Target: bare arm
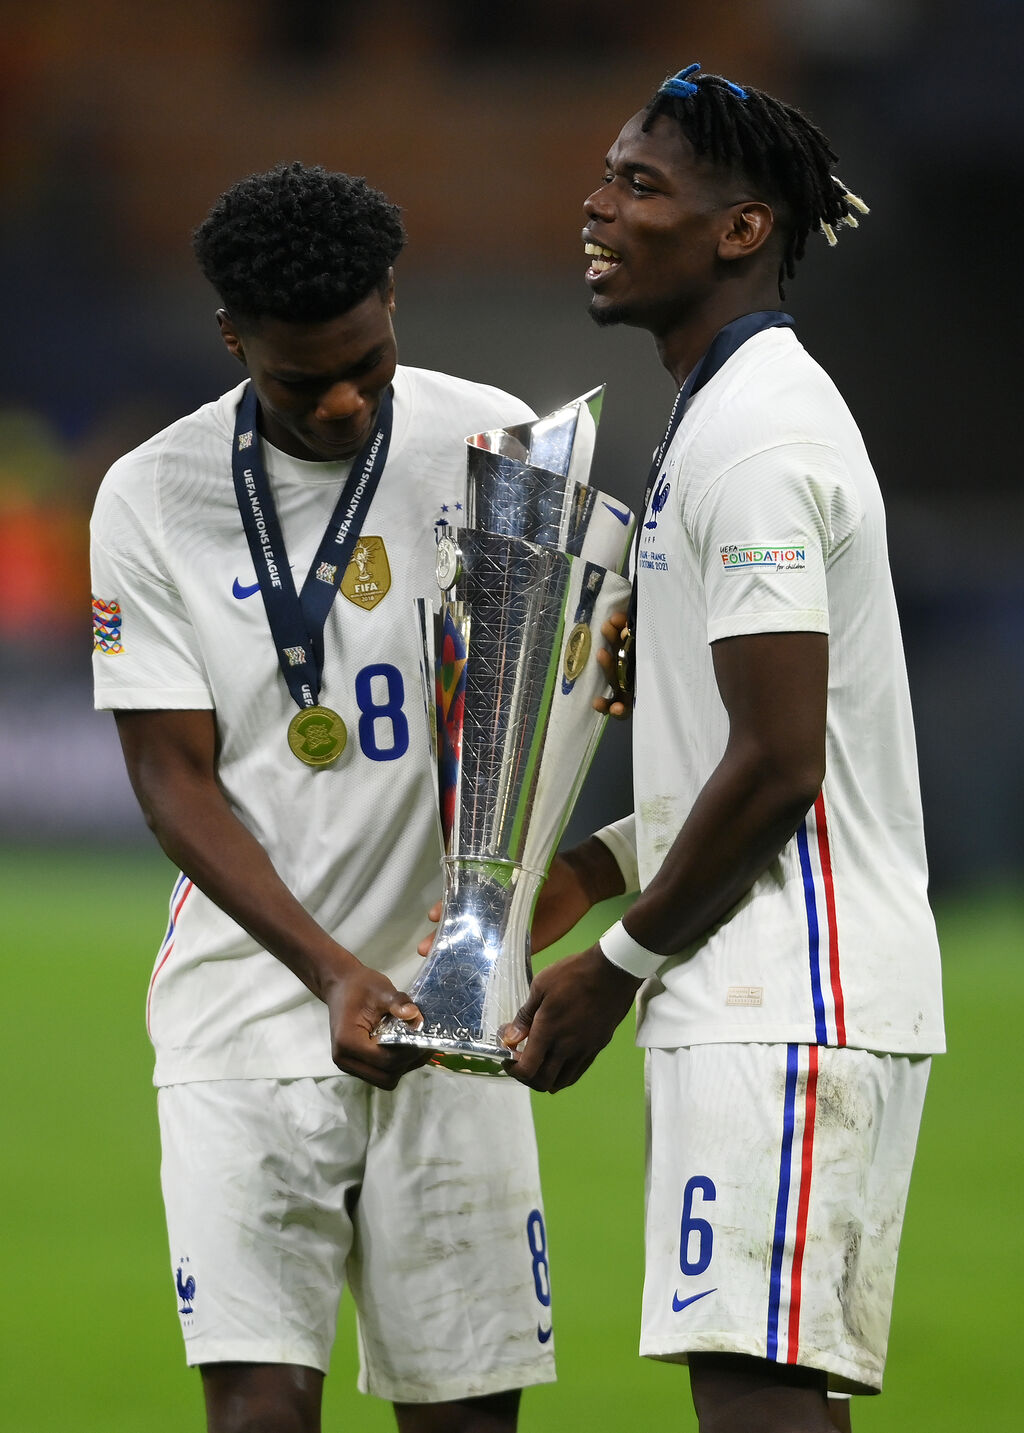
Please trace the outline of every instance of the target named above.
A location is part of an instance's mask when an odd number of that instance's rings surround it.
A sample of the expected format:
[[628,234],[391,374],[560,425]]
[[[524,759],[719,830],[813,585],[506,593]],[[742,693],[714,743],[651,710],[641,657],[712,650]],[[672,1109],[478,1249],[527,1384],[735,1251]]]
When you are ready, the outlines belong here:
[[424,1058],[400,1048],[382,1049],[369,1033],[385,1013],[415,1019],[416,1008],[381,974],[366,967],[322,929],[284,885],[264,849],[232,811],[216,780],[216,728],[212,711],[129,711],[116,713],[117,726],[131,782],[146,819],[164,851],[197,886],[328,1006],[333,1058],[340,1068],[384,1088],[393,1088],[401,1074]]
[[[817,633],[784,633],[732,638],[714,644],[712,651],[718,688],[729,719],[729,737],[723,757],[704,786],[653,881],[629,910],[625,923],[630,934],[647,949],[667,955],[682,950],[723,918],[782,849],[817,796],[824,776],[828,659],[828,637]],[[514,1072],[534,1088],[554,1091],[574,1082],[587,1068],[625,1014],[641,982],[611,964],[596,945],[539,973],[526,1004],[506,1036],[513,1045],[529,1035]]]
[[594,835],[576,846],[558,854],[552,863],[534,913],[531,934],[531,946],[535,953],[554,943],[574,927],[594,904],[623,893],[625,887],[621,871],[609,848]]
[[657,875],[629,912],[628,930],[646,948],[669,955],[689,945],[725,915],[781,851],[816,798],[824,779],[828,659],[828,636],[818,633],[784,633],[731,638],[712,645],[717,686],[729,718],[729,737],[723,757],[699,795]]

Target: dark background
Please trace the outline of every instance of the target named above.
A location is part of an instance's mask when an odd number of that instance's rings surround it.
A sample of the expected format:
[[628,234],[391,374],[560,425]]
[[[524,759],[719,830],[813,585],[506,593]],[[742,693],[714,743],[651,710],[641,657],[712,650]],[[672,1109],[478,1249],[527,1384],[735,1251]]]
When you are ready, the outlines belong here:
[[[403,206],[410,239],[397,271],[401,359],[505,386],[543,412],[605,379],[609,385],[593,481],[635,504],[673,393],[645,333],[596,330],[586,315],[580,213],[617,131],[666,75],[692,61],[800,104],[832,137],[842,178],[873,207],[871,215],[832,252],[815,240],[786,298],[804,342],[837,379],[862,427],[887,499],[892,559],[915,701],[933,885],[943,889],[1019,879],[1024,853],[1021,734],[1024,723],[1024,515],[1016,453],[1024,114],[1020,82],[1024,8],[1015,0],[784,0],[625,5],[619,0],[522,0],[516,5],[400,0],[384,8],[308,0],[174,0],[167,4],[43,0],[30,8],[0,3],[0,270],[4,286],[0,351],[0,506],[7,529],[0,553],[0,841],[148,841],[123,774],[110,716],[90,712],[86,521],[98,480],[116,456],[241,378],[213,325],[214,297],[193,267],[188,237],[218,193],[242,174],[296,158],[364,175]],[[588,828],[629,808],[627,736],[610,732],[574,825]]]

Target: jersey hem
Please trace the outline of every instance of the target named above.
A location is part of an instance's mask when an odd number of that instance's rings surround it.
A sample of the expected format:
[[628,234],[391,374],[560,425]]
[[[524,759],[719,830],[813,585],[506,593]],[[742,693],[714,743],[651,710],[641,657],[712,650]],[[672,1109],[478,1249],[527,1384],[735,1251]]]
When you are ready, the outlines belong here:
[[262,1063],[248,1064],[238,1069],[211,1062],[182,1068],[166,1061],[158,1061],[153,1074],[152,1084],[158,1088],[190,1083],[250,1080],[263,1080],[284,1081],[309,1078],[320,1079],[342,1076],[343,1072],[331,1061],[316,1063]]
[[211,1340],[200,1335],[193,1339],[185,1338],[186,1363],[189,1368],[213,1363],[269,1363],[312,1367],[325,1375],[329,1372],[330,1352],[311,1344],[280,1343],[268,1341]]
[[[629,836],[622,828],[622,823],[613,823],[593,833],[610,852],[618,865],[625,884],[625,895],[641,890],[634,828],[631,824]],[[632,823],[634,817],[630,816],[622,820]]]
[[552,1350],[531,1362],[498,1368],[486,1375],[467,1375],[460,1379],[450,1379],[434,1385],[419,1377],[413,1380],[371,1378],[361,1370],[357,1385],[360,1392],[394,1402],[409,1403],[425,1403],[454,1401],[555,1382],[557,1378]]
[[214,704],[208,691],[200,688],[184,689],[155,690],[151,688],[119,688],[115,691],[102,691],[97,687],[94,697],[94,709],[99,711],[108,710],[213,710]]
[[804,631],[829,633],[829,613],[816,609],[796,610],[785,610],[745,615],[741,614],[707,623],[707,638],[709,643],[731,637]]
[[635,1044],[642,1048],[675,1049],[710,1044],[794,1044],[832,1048],[852,1048],[879,1054],[906,1055],[927,1057],[946,1053],[945,1033],[935,1031],[917,1032],[888,1032],[883,1036],[873,1036],[847,1028],[845,1040],[841,1043],[833,1039],[819,1040],[813,1025],[775,1027],[728,1026],[710,1033],[706,1028],[667,1028],[660,1022],[650,1022],[653,1028],[636,1030]]
[[[733,1332],[715,1334],[706,1332],[699,1335],[669,1339],[642,1338],[639,1351],[641,1357],[653,1360],[686,1364],[691,1353],[733,1353],[746,1355],[770,1362],[778,1360],[766,1360],[764,1338],[745,1338]],[[799,1359],[796,1366],[820,1370],[828,1376],[828,1391],[856,1394],[876,1394],[882,1391],[882,1370],[869,1370],[848,1359],[838,1358],[832,1351],[812,1350]]]

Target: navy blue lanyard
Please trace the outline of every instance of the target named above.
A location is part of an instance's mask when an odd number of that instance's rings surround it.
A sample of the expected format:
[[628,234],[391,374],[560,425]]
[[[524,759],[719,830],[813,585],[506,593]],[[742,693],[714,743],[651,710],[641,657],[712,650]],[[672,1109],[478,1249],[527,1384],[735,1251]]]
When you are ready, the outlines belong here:
[[[763,330],[775,327],[794,327],[794,319],[783,311],[759,311],[738,317],[718,331],[703,356],[687,376],[676,396],[664,435],[652,462],[646,486],[642,513],[645,518],[665,459],[685,414],[689,400],[714,376],[747,340]],[[633,582],[628,613],[628,630],[632,638],[629,683],[631,690],[635,655],[637,608],[637,589],[640,543],[644,525],[642,520],[637,526],[633,554]]]
[[237,408],[232,456],[232,471],[236,498],[281,669],[290,694],[300,708],[316,706],[321,686],[324,660],[323,629],[384,468],[391,438],[393,406],[390,388],[383,396],[372,433],[354,462],[299,594],[295,589],[273,496],[263,463],[257,426],[257,396],[249,381]]

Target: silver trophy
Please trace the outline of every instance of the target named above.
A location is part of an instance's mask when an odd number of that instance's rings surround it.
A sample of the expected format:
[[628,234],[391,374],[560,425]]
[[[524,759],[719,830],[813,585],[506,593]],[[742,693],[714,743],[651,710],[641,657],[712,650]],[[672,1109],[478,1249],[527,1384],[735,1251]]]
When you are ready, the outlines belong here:
[[625,506],[586,485],[603,391],[599,389],[536,422],[468,438],[466,526],[450,530],[438,542],[437,577],[443,600],[417,602],[423,652],[422,669],[445,855],[442,912],[430,956],[408,992],[424,1016],[418,1028],[388,1016],[377,1029],[381,1043],[430,1049],[436,1062],[467,1073],[500,1073],[511,1054],[498,1035],[522,1005],[531,983],[530,925],[534,904],[607,720],[593,709],[593,699],[609,690],[593,654],[607,616],[628,606],[629,584],[620,574],[636,524]]

